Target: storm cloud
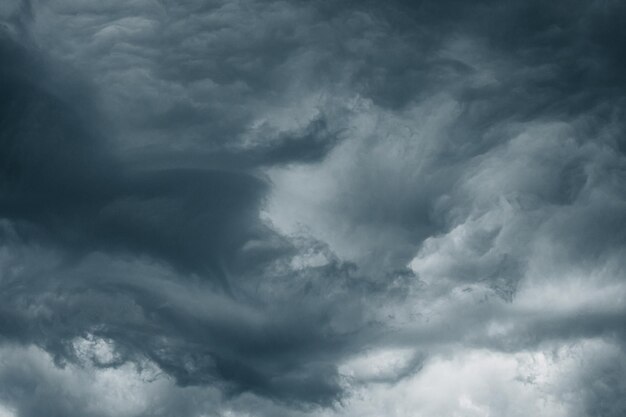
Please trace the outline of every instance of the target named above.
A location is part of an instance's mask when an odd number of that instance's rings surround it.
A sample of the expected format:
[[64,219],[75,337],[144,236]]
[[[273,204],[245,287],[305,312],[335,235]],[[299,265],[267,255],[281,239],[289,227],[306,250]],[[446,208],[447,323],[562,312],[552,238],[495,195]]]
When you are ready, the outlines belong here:
[[625,5],[617,1],[285,1],[139,0],[135,1],[11,0],[0,4],[0,391],[0,417],[61,416],[518,416],[620,417],[626,413],[626,104]]

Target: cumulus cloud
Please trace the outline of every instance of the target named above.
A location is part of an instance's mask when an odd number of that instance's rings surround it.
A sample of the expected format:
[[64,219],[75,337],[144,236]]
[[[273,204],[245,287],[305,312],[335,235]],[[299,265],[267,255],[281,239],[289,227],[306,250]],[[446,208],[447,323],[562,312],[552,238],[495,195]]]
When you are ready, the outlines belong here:
[[281,416],[456,415],[620,416],[626,412],[625,253],[626,249],[625,64],[622,51],[624,6],[618,1],[565,2],[515,1],[330,2],[326,1],[129,1],[15,0],[0,4],[0,371],[0,416]]

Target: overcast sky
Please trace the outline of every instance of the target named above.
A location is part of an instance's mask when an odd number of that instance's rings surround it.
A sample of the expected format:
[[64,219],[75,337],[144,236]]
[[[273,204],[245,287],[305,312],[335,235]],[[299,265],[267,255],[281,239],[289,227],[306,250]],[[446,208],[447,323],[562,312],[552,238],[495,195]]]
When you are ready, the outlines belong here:
[[624,417],[626,410],[626,3],[618,0],[392,0],[0,0],[0,417]]

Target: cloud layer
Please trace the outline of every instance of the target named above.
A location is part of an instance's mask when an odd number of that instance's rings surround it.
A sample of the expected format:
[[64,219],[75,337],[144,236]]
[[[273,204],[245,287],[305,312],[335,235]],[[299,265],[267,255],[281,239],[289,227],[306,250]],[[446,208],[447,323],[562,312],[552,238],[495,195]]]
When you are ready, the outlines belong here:
[[626,125],[626,63],[622,49],[626,8],[620,2],[460,1],[384,2],[323,1],[134,1],[12,0],[0,5],[0,371],[0,416],[432,416],[622,416],[626,411],[626,281]]

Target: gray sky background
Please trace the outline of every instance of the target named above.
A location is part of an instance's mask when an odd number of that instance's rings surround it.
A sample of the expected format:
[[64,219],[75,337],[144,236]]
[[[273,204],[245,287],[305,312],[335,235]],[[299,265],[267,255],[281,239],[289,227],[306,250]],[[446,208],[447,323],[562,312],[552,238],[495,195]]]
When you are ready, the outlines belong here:
[[427,417],[620,417],[626,414],[626,3],[614,0],[434,1],[5,0],[0,5],[0,417],[204,416]]

